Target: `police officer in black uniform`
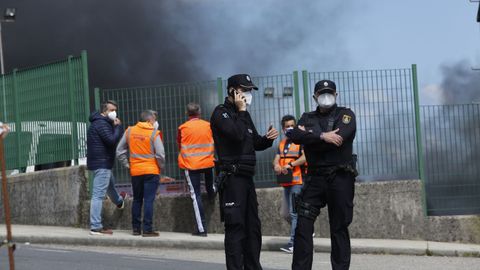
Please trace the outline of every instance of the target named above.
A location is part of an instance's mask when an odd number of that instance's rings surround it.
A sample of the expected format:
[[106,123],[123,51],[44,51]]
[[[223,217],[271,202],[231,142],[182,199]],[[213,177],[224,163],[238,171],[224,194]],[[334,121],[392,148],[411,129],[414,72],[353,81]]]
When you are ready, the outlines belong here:
[[322,80],[316,83],[313,97],[318,105],[316,110],[303,114],[296,128],[286,134],[295,143],[304,145],[304,149],[308,165],[308,176],[301,193],[297,198],[296,205],[298,220],[295,236],[292,269],[297,270],[312,269],[313,243],[312,237],[314,226],[314,221],[324,206],[328,204],[328,211],[331,239],[331,262],[333,270],[349,269],[351,253],[350,240],[348,228],[352,220],[353,214],[354,183],[357,173],[355,167],[356,156],[352,155],[352,145],[356,131],[356,125],[355,114],[348,108],[336,106],[336,99],[337,94],[335,83],[329,80]]
[[246,74],[239,74],[229,77],[227,88],[228,96],[223,104],[217,106],[211,116],[211,124],[218,160],[216,164],[219,194],[221,217],[225,227],[225,249],[227,269],[262,269],[260,263],[261,237],[261,226],[258,214],[258,205],[253,178],[256,162],[255,151],[264,150],[272,146],[273,140],[278,137],[278,131],[271,126],[265,136],[259,136],[247,109],[252,99],[251,93],[252,89],[258,90],[251,80],[250,76]]

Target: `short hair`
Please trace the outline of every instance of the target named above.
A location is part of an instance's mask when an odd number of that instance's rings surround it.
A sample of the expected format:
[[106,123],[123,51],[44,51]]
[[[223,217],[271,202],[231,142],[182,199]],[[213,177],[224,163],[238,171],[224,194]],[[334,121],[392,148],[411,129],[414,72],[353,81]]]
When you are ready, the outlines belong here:
[[296,118],[294,116],[290,115],[286,115],[282,117],[281,122],[281,127],[283,128],[285,123],[288,121],[289,121],[293,120],[296,124]]
[[117,109],[118,108],[118,104],[113,100],[109,100],[105,101],[105,102],[101,104],[101,112],[103,113],[107,111],[108,109],[108,104],[114,105]]
[[199,104],[194,102],[190,102],[189,104],[188,102],[186,109],[187,107],[187,115],[190,116],[196,116],[200,115],[200,111],[201,109]]
[[158,113],[156,111],[152,110],[146,110],[141,113],[141,117],[140,117],[142,122],[146,122],[151,120],[152,118],[157,119]]

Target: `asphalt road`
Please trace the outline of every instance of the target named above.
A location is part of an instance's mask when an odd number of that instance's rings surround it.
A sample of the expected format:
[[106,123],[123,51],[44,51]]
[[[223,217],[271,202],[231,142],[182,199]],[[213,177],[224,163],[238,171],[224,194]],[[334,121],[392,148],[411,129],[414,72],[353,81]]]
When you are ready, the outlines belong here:
[[[16,270],[54,270],[59,269],[78,270],[124,270],[128,269],[141,270],[145,269],[208,270],[225,269],[223,251],[215,250],[154,249],[114,247],[59,246],[33,245],[27,245],[21,244],[15,252],[15,260]],[[353,255],[351,269],[364,270],[404,269],[447,270],[467,269],[471,270],[480,269],[480,258],[443,257],[386,255]],[[290,269],[291,255],[280,252],[262,252],[262,264],[265,269]],[[330,269],[329,254],[323,253],[315,253],[313,269]],[[0,269],[8,269],[8,258],[6,248],[0,248]]]

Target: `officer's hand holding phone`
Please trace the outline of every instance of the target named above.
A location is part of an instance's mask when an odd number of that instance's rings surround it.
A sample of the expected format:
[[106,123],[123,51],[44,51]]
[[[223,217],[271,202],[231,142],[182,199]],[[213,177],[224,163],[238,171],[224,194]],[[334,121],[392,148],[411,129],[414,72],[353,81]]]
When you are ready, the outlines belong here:
[[267,139],[269,139],[273,140],[277,138],[279,134],[277,130],[274,128],[272,124],[271,123],[269,127],[266,135]]
[[241,91],[234,90],[234,102],[236,106],[239,111],[246,111],[247,106],[246,104],[246,100]]

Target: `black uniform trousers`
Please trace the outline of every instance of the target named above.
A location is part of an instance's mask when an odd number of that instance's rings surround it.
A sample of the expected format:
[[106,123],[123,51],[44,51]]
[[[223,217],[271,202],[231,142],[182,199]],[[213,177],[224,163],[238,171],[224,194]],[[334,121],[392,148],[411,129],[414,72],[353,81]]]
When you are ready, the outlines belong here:
[[226,265],[228,270],[246,269],[257,270],[261,270],[260,259],[260,253],[262,241],[261,236],[261,224],[258,215],[258,205],[254,182],[252,177],[237,175],[232,175],[227,179],[222,193],[225,231],[225,242]]
[[[333,270],[338,270],[349,269],[350,264],[351,250],[348,226],[352,223],[353,211],[354,185],[354,177],[351,173],[343,171],[338,171],[332,176],[313,175],[304,185],[301,196],[303,202],[308,203],[317,208],[323,208],[327,203],[329,220],[331,240],[331,264]],[[299,214],[295,233],[294,248],[294,252],[292,266],[292,270],[304,270],[312,268],[313,250],[313,242],[312,235],[314,231],[314,220],[304,217]]]

